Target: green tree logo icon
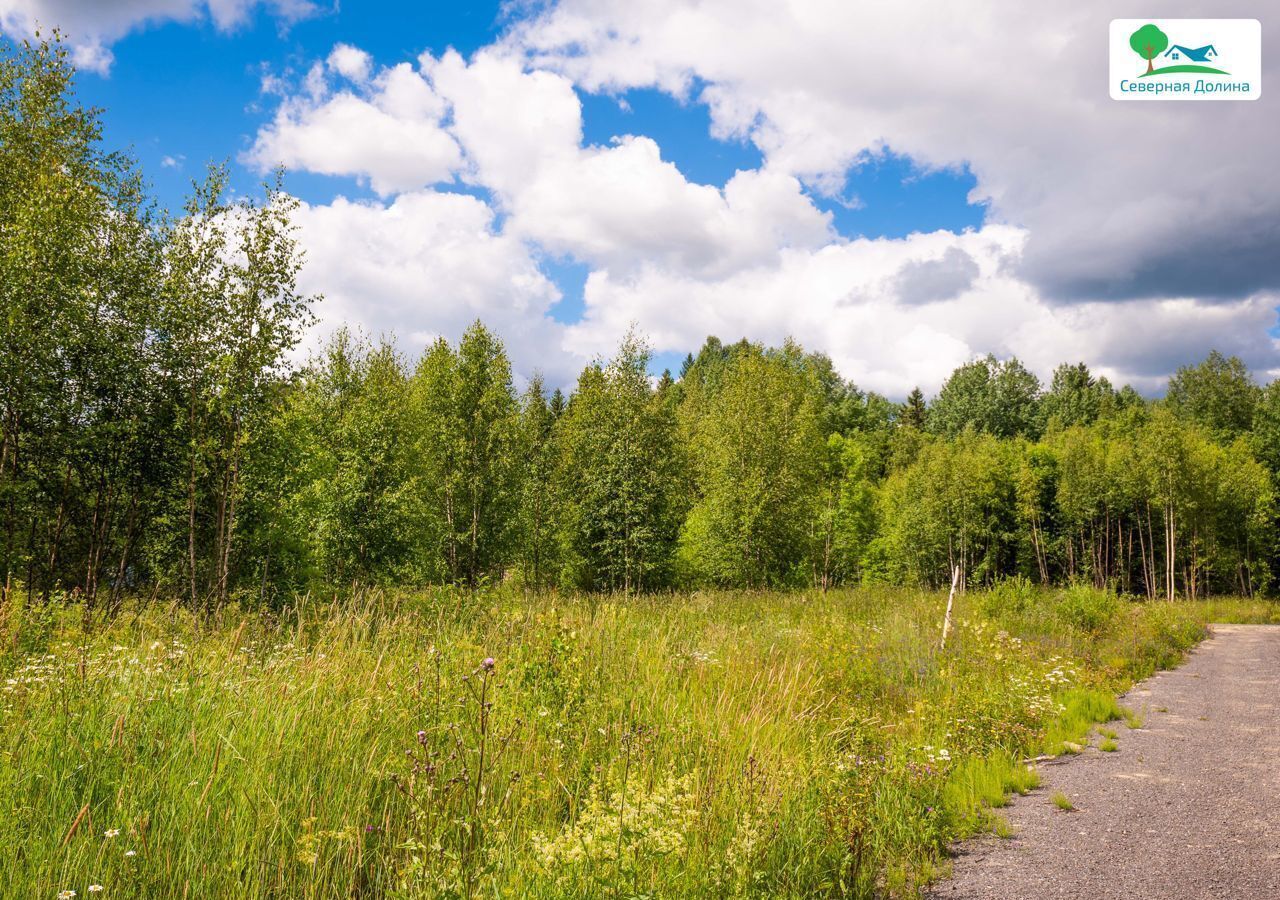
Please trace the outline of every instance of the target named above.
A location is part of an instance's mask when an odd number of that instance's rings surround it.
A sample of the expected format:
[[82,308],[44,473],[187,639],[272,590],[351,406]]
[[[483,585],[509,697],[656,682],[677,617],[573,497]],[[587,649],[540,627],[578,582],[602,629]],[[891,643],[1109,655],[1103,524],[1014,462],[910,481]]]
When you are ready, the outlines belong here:
[[1134,52],[1149,62],[1146,74],[1151,74],[1154,70],[1153,59],[1166,50],[1169,44],[1168,36],[1153,24],[1146,24],[1134,32],[1130,38],[1130,45]]

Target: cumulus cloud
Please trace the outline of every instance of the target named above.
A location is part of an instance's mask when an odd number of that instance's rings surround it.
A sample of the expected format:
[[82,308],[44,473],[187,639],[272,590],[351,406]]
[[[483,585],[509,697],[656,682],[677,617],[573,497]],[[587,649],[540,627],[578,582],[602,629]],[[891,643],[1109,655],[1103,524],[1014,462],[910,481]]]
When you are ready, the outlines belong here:
[[[362,48],[339,42],[296,81],[265,71],[262,92],[278,104],[241,160],[258,170],[276,166],[361,179],[382,199],[305,205],[299,215],[309,289],[326,294],[322,318],[400,334],[408,350],[481,317],[507,336],[518,368],[544,367],[561,384],[588,357],[609,351],[633,321],[652,334],[658,350],[689,351],[710,334],[778,342],[788,335],[833,356],[844,375],[897,397],[916,384],[933,391],[955,366],[978,354],[1018,355],[1043,377],[1061,360],[1083,360],[1115,380],[1154,392],[1171,369],[1217,347],[1270,374],[1280,363],[1273,327],[1280,279],[1279,121],[1259,103],[1118,104],[1105,92],[1105,24],[1113,13],[1098,0],[1051,11],[982,0],[960,6],[804,0],[649,0],[559,0],[513,26],[504,39],[466,58],[453,51],[382,67]],[[926,169],[966,165],[977,181],[971,200],[988,204],[987,225],[971,232],[918,234],[896,240],[841,237],[811,195],[840,200],[859,161],[888,149]],[[25,36],[39,24],[64,27],[82,64],[106,71],[114,39],[149,23],[206,21],[229,31],[261,7],[287,22],[316,12],[316,0],[0,0],[0,29]],[[618,92],[652,86],[710,109],[712,137],[754,141],[765,163],[710,186],[690,181],[637,119],[635,131],[598,145],[585,142],[579,90]],[[568,328],[548,317],[560,291],[537,262],[551,256],[587,266],[584,318]],[[1254,16],[1246,0],[1224,0],[1217,15]],[[1171,0],[1165,15],[1196,14],[1190,0]],[[440,189],[462,183],[477,196]]]
[[[767,151],[762,168],[737,172],[722,186],[692,183],[644,134],[624,134],[605,145],[586,144],[575,81],[597,89],[617,85],[590,69],[592,58],[541,60],[558,71],[530,67],[509,45],[484,49],[468,59],[452,51],[379,70],[356,48],[340,46],[283,95],[276,117],[259,133],[247,161],[363,177],[391,201],[307,206],[303,217],[310,283],[330,296],[324,315],[331,322],[352,318],[373,330],[394,330],[419,345],[435,333],[455,336],[476,316],[507,334],[519,368],[544,367],[566,384],[581,361],[610,351],[632,322],[650,333],[658,350],[686,352],[711,334],[776,342],[790,336],[831,355],[843,373],[869,388],[900,398],[916,384],[932,392],[956,366],[979,354],[1018,355],[1044,378],[1058,362],[1082,360],[1118,382],[1157,392],[1172,367],[1201,358],[1210,346],[1241,355],[1260,372],[1277,368],[1277,343],[1268,334],[1277,298],[1265,288],[1229,298],[1186,289],[1148,290],[1121,304],[1100,296],[1063,305],[1053,281],[1034,276],[1042,226],[992,223],[964,234],[942,231],[896,239],[843,239],[806,190],[841,190],[845,166],[886,144],[849,136],[848,111],[832,104],[805,129],[764,112],[716,81],[702,89],[723,135],[740,128]],[[560,294],[536,263],[546,253],[588,265],[584,318],[567,328],[546,315]],[[636,61],[605,70],[681,93],[706,74],[669,66],[648,46]],[[1016,181],[999,166],[979,179],[979,194],[995,201],[997,180]],[[481,189],[481,197],[438,192],[425,186],[455,179]],[[957,158],[919,153],[923,165],[951,165]],[[1050,239],[1067,239],[1069,232],[1049,226]],[[1039,185],[1044,194],[1061,194],[1053,184]],[[1060,198],[1066,216],[1072,214],[1071,198]],[[1082,268],[1097,262],[1072,257]]]
[[265,8],[285,25],[315,14],[319,8],[315,0],[111,0],[0,0],[0,31],[21,38],[32,37],[38,28],[45,30],[60,28],[72,46],[74,61],[80,68],[106,74],[114,60],[110,45],[130,32],[148,25],[166,22],[192,22],[208,18],[220,31],[231,31],[245,22],[257,7]]
[[[1011,267],[1030,239],[1025,229],[995,225],[962,234],[942,231],[899,239],[859,239],[810,250],[783,250],[778,263],[709,281],[680,276],[655,267],[623,280],[598,271],[587,279],[585,319],[570,327],[565,346],[581,354],[613,344],[632,320],[647,324],[658,351],[695,348],[707,334],[776,342],[792,336],[810,349],[828,352],[841,372],[863,386],[900,398],[917,385],[932,393],[958,365],[988,352],[1004,357],[1016,355],[1044,379],[1063,361],[1083,361],[1118,383],[1129,383],[1146,392],[1159,392],[1172,367],[1201,359],[1211,346],[1240,356],[1263,374],[1277,367],[1277,345],[1266,331],[1275,320],[1276,296],[1258,295],[1235,301],[1211,303],[1187,299],[1146,299],[1123,304],[1095,301],[1068,305],[1049,303]],[[952,277],[936,278],[948,258],[964,270],[968,285],[958,292],[959,280],[951,280],[925,310],[901,297],[901,285],[927,272],[933,288]]]
[[[351,84],[335,88],[320,65],[310,68],[302,93],[284,98],[271,122],[260,130],[243,160],[261,170],[279,165],[330,175],[348,175],[367,180],[375,191],[384,196],[449,180],[462,162],[460,149],[440,123],[445,113],[445,103],[412,65],[405,63],[381,70],[368,84]],[[368,78],[368,58],[353,48],[340,44],[329,57],[329,67],[349,78],[363,82]]]
[[909,261],[900,268],[894,280],[895,293],[901,302],[909,306],[954,299],[972,287],[980,271],[978,264],[968,253],[956,246],[950,246],[939,258]]
[[317,310],[322,324],[315,338],[319,339],[344,322],[375,334],[395,335],[402,349],[414,355],[439,335],[455,338],[478,317],[504,337],[517,369],[526,374],[539,367],[559,383],[568,383],[582,360],[562,351],[563,329],[545,315],[561,296],[555,285],[542,273],[525,243],[496,231],[493,212],[483,201],[467,195],[426,190],[403,193],[390,202],[354,201],[340,197],[327,204],[303,204],[296,215],[300,242],[307,255],[299,285],[307,292],[325,295]]
[[[278,164],[314,172],[362,177],[383,196],[451,179],[455,173],[490,192],[508,218],[507,230],[549,251],[618,273],[657,264],[710,277],[773,259],[783,247],[818,247],[833,238],[829,216],[816,208],[794,176],[769,169],[739,172],[722,187],[690,183],[650,137],[621,135],[609,146],[582,146],[581,102],[567,79],[550,73],[525,71],[516,57],[481,51],[470,63],[451,51],[439,59],[424,54],[417,68],[405,63],[380,70],[367,85],[333,87],[325,69],[313,66],[295,95],[285,96],[272,121],[260,131],[244,160],[262,170]],[[342,44],[329,56],[328,69],[359,68],[368,60]]]
[[[527,52],[531,65],[560,72],[588,90],[618,90],[647,85],[685,96],[692,91],[710,107],[717,135],[748,137],[765,153],[769,166],[798,176],[817,189],[836,194],[858,155],[887,146],[929,168],[966,163],[977,178],[974,200],[989,201],[993,220],[1023,226],[1029,233],[1021,271],[1053,301],[1194,296],[1204,299],[1240,298],[1280,286],[1280,202],[1280,121],[1255,103],[1124,104],[1111,101],[1105,88],[1107,24],[1115,9],[1101,0],[1046,7],[985,0],[961,4],[848,3],[843,0],[657,0],[639,5],[618,0],[562,0],[516,28],[508,43]],[[1258,16],[1257,3],[1229,0],[1214,6],[1214,16]],[[1203,7],[1188,0],[1170,0],[1160,10],[1167,17],[1202,15]],[[1280,39],[1280,22],[1264,20],[1264,44]]]
[[345,43],[339,43],[334,46],[327,60],[327,64],[332,70],[353,81],[358,82],[367,81],[372,67],[372,60],[370,55],[364,50]]

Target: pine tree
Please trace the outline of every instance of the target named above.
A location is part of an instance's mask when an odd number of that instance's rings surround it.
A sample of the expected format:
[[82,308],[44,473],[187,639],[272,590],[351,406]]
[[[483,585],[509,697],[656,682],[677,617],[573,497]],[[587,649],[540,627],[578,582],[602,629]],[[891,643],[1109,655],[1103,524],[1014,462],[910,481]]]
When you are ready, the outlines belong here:
[[927,408],[922,390],[917,386],[909,394],[902,408],[899,421],[904,425],[923,430],[927,422]]

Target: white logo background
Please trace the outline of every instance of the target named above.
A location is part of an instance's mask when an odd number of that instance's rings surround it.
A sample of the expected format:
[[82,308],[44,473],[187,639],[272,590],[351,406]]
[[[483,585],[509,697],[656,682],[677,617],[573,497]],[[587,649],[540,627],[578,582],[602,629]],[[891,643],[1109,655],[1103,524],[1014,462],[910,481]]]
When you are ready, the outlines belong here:
[[[1110,95],[1113,99],[1128,101],[1207,100],[1253,100],[1261,96],[1261,26],[1257,19],[1115,19],[1110,22]],[[1142,77],[1148,62],[1130,47],[1130,37],[1137,29],[1152,23],[1168,36],[1168,47],[1151,61],[1156,68],[1196,62],[1185,58],[1176,60],[1166,55],[1176,44],[1195,49],[1211,44],[1218,52],[1215,57],[1201,64],[1227,71],[1227,75],[1198,73],[1158,74]],[[1201,80],[1206,85],[1249,85],[1248,89],[1195,91],[1195,87]],[[1152,90],[1156,81],[1171,85],[1178,82],[1186,83],[1184,90]],[[1140,83],[1144,89],[1135,89]]]

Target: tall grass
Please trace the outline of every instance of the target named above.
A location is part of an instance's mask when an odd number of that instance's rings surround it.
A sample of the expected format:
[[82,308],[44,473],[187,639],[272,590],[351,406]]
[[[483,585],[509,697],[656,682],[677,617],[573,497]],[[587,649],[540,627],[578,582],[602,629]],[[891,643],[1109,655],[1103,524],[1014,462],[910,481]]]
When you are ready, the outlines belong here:
[[[1112,694],[1130,680],[1172,663],[1202,636],[1207,608],[1189,604],[1132,604],[1064,592],[1034,593],[1015,604],[988,596],[961,603],[954,640],[936,650],[944,597],[895,588],[815,593],[717,592],[645,598],[523,596],[512,592],[369,594],[340,603],[303,602],[279,615],[224,612],[216,622],[193,618],[177,606],[128,609],[111,623],[87,622],[74,607],[0,610],[0,894],[35,898],[103,884],[103,897],[443,897],[840,896],[909,895],[938,870],[948,841],[999,822],[991,812],[1007,792],[1035,786],[1021,759],[1076,735],[1083,722],[1116,715]],[[1234,618],[1268,618],[1270,606],[1236,603]]]

